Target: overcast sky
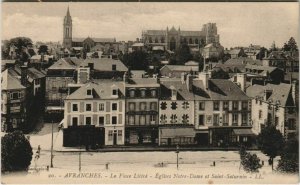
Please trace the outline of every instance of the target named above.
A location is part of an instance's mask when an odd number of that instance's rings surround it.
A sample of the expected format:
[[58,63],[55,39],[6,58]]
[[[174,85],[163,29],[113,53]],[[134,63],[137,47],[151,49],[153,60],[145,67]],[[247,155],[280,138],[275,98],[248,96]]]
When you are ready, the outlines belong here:
[[297,2],[291,3],[76,3],[72,3],[2,3],[2,39],[8,39],[18,36],[24,36],[29,37],[34,41],[62,41],[63,19],[69,4],[71,14],[73,21],[73,37],[114,37],[119,41],[135,40],[137,37],[141,37],[142,30],[153,29],[166,29],[166,26],[178,28],[180,25],[181,30],[201,30],[203,24],[210,22],[216,22],[220,36],[220,42],[224,47],[241,46],[247,46],[250,44],[258,44],[269,48],[274,40],[276,45],[281,47],[291,36],[299,40],[299,21],[298,16],[299,6]]

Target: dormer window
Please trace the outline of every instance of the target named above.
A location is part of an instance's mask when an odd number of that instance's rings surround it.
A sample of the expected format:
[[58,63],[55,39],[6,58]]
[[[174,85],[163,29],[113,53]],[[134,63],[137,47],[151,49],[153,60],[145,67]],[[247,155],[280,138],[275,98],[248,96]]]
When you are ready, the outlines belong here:
[[117,89],[113,89],[112,91],[112,95],[116,96],[117,94]]
[[134,89],[130,89],[129,94],[129,96],[133,98],[135,95],[135,90]]
[[92,95],[92,90],[90,89],[87,90],[87,95],[90,96]]

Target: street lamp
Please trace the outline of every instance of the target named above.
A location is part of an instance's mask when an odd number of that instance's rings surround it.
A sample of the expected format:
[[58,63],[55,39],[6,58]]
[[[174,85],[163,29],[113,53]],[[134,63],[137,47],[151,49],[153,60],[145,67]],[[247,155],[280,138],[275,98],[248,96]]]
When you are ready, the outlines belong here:
[[177,162],[177,171],[179,167],[178,165],[179,161],[179,160],[178,156],[179,158],[179,145],[176,146]]

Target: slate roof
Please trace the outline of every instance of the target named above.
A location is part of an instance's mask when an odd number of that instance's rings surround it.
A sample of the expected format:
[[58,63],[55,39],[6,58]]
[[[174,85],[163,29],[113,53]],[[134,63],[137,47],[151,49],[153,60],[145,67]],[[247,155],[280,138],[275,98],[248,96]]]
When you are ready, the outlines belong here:
[[94,42],[99,43],[109,43],[116,42],[116,39],[114,38],[92,38],[89,37],[85,38],[72,38],[72,42],[82,42],[86,39],[89,38],[93,40]]
[[27,73],[29,78],[35,79],[44,78],[46,75],[41,72],[38,70],[34,68],[28,68],[28,69]]
[[[91,99],[114,99],[112,98],[111,98],[112,88],[113,87],[117,88],[118,90],[119,98],[124,98],[125,94],[125,91],[124,82],[113,81],[111,80],[107,80],[99,81],[99,80],[96,82],[90,82],[84,85],[75,91],[71,94],[66,97],[66,100],[74,100]],[[92,89],[92,93],[93,97],[91,98],[86,95],[88,89]]]
[[173,88],[177,90],[177,100],[194,100],[194,96],[192,91],[190,92],[187,87],[187,84],[181,82],[181,79],[177,78],[173,79],[169,78],[162,78],[160,82],[161,84],[161,97],[159,97],[163,100],[171,100],[171,95],[172,97],[171,90]]
[[198,62],[194,61],[191,60],[191,61],[186,62],[185,65],[188,66],[198,66],[200,64]]
[[271,95],[268,99],[267,101],[272,100],[273,103],[276,103],[277,100],[279,104],[284,107],[287,106],[294,106],[294,105],[291,93],[291,89],[292,85],[290,84],[280,83],[282,84],[268,84],[265,86],[260,85],[256,84],[247,88],[246,91],[246,92],[248,96],[253,98],[258,97],[264,97],[264,91],[267,90],[272,90],[272,94]]
[[130,78],[128,81],[128,83],[126,83],[126,87],[159,87],[160,85],[161,84],[157,83],[157,79],[151,78]]
[[9,70],[11,69],[7,69],[1,73],[1,90],[9,90],[20,89],[24,89],[26,88],[22,85],[21,84],[20,80],[19,80],[15,77],[9,73]]
[[166,35],[166,31],[164,30],[146,30],[144,33],[148,35],[156,35],[161,36],[162,35]]
[[48,69],[52,70],[50,69],[57,69],[61,70],[68,69],[76,69],[76,67],[80,65],[80,63],[84,60],[80,59],[75,58],[77,57],[74,57],[70,58],[62,58],[60,59],[48,68]]
[[181,31],[180,34],[182,36],[186,36],[190,37],[197,36],[205,36],[205,33],[201,31]]
[[233,49],[229,51],[229,54],[233,55],[234,54],[235,55],[240,54],[238,53],[242,50],[240,49]]
[[81,62],[80,66],[83,67],[87,67],[89,62],[94,64],[94,69],[100,71],[112,71],[112,65],[116,65],[116,71],[122,71],[124,72],[128,70],[128,69],[120,60],[116,60],[108,58],[93,58],[89,59],[86,59],[82,62]]
[[192,66],[180,65],[167,65],[163,66],[160,70],[161,70],[166,67],[167,68],[168,68],[172,71],[183,71],[190,72],[191,70],[194,71],[199,71],[198,68],[200,67],[196,66]]
[[263,70],[263,71],[271,73],[272,72],[275,70],[282,70],[276,67],[268,66],[264,66],[250,65],[246,65],[245,68],[250,69]]
[[225,62],[224,64],[230,65],[241,64],[247,64],[256,65],[260,65],[260,66],[262,65],[262,61],[260,60],[254,60],[250,58],[246,57],[240,57],[238,58],[230,59]]
[[285,52],[279,51],[273,51],[267,56],[269,57],[263,59],[274,60],[285,60],[286,58],[286,57],[284,53]]

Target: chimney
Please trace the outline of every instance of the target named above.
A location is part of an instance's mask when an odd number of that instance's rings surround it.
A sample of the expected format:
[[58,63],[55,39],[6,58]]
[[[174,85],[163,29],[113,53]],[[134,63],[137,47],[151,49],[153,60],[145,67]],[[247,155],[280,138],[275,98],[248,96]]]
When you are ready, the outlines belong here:
[[181,73],[181,83],[184,84],[185,84],[185,73]]
[[191,92],[192,91],[193,81],[193,76],[189,74],[186,76],[186,83],[188,91]]
[[86,67],[80,67],[82,68],[78,68],[77,71],[77,83],[79,84],[83,84],[87,83],[90,79],[90,68]]
[[272,94],[274,92],[271,90],[266,89],[264,92],[264,97],[266,102]]
[[27,86],[27,73],[28,67],[24,65],[20,67],[21,69],[21,85],[25,86],[26,88]]
[[203,73],[199,73],[198,78],[200,80],[203,82],[204,88],[206,90],[208,90],[208,86],[209,74],[206,72],[201,72]]
[[265,51],[265,57],[263,58],[267,58],[268,54],[266,49]]
[[90,70],[94,70],[94,63],[88,63],[88,68],[89,66]]
[[177,100],[177,89],[173,86],[170,87],[171,91],[171,100]]
[[292,84],[291,90],[294,104],[297,106],[298,106],[297,103],[299,101],[296,101],[296,96],[298,92],[297,91],[297,86],[296,88],[297,81],[293,81]]
[[246,74],[242,73],[238,73],[236,77],[237,77],[236,80],[236,82],[240,84],[240,86],[241,90],[245,92],[246,80]]

